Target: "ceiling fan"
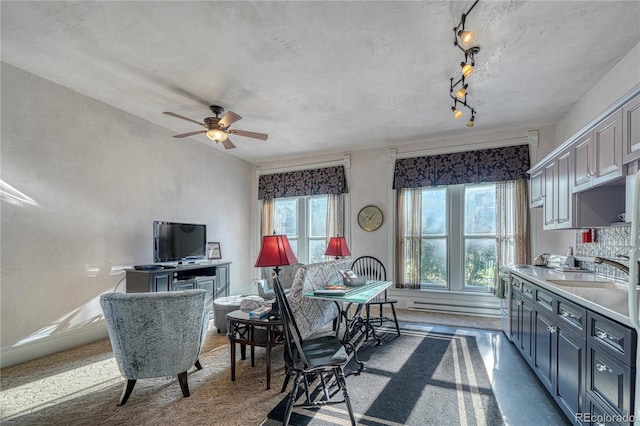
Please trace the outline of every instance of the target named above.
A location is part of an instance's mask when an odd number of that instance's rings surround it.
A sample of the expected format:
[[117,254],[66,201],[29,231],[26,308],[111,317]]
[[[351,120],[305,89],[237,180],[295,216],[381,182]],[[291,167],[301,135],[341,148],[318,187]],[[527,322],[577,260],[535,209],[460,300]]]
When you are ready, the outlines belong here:
[[208,117],[204,119],[204,124],[183,116],[170,112],[164,112],[164,114],[185,120],[202,126],[206,129],[172,136],[176,138],[182,138],[195,135],[205,132],[208,138],[216,142],[221,142],[225,149],[231,149],[236,147],[229,139],[227,134],[231,134],[253,138],[267,140],[268,136],[267,134],[252,132],[242,130],[228,129],[233,123],[242,119],[242,117],[232,111],[228,111],[223,117],[219,118],[219,116],[224,110],[223,106],[213,105],[209,107],[216,117]]

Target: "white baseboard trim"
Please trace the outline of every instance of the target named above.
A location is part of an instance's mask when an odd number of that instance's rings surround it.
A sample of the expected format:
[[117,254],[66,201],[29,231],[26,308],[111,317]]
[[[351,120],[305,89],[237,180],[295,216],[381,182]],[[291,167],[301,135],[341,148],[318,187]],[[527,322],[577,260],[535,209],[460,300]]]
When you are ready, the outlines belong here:
[[443,313],[496,317],[500,317],[500,300],[491,294],[487,293],[482,294],[466,292],[433,291],[425,290],[394,289],[389,292],[391,298],[398,300],[398,307],[411,310],[436,312]]
[[0,366],[2,368],[48,355],[85,344],[94,342],[108,337],[106,325],[105,321],[99,321],[88,325],[58,332],[52,334],[43,338],[0,348]]

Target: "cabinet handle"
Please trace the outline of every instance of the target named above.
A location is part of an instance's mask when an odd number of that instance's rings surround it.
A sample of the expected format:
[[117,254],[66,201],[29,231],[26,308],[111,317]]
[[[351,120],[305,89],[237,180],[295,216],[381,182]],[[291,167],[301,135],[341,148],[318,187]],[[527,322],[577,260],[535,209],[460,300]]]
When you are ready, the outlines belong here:
[[[561,316],[571,319],[578,320],[580,319],[580,317],[565,310],[561,309]],[[606,336],[606,333],[605,334]]]
[[608,339],[609,337],[607,333],[601,330],[596,330],[595,334],[597,335],[595,336],[601,339]]
[[552,334],[557,332],[557,326],[548,326],[547,329],[550,332],[548,333],[552,333]]
[[519,300],[516,302],[518,306],[522,306],[523,302],[520,300]]
[[601,372],[611,372],[613,371],[609,369],[607,365],[599,363],[596,364],[596,369]]

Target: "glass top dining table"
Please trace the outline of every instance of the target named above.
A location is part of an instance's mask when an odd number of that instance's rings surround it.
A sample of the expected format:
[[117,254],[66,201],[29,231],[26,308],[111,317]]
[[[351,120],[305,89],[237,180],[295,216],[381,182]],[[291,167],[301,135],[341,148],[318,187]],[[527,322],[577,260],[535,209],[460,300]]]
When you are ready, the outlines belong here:
[[310,292],[304,293],[304,296],[312,299],[329,300],[339,302],[361,304],[368,302],[383,292],[392,285],[392,281],[371,281],[366,282],[364,285],[355,287],[347,287],[345,294],[331,294]]
[[[353,287],[348,287],[345,293],[332,294],[311,292],[304,293],[304,296],[313,299],[333,301],[339,309],[340,315],[345,320],[345,332],[343,336],[343,341],[348,342],[353,342],[357,335],[361,332],[364,336],[366,341],[370,335],[376,340],[378,344],[381,344],[381,339],[376,335],[375,330],[367,318],[360,315],[363,304],[366,304],[389,288],[393,283],[390,281],[379,281],[369,280],[363,286]],[[354,314],[349,316],[351,304],[356,304],[357,306]],[[339,326],[335,333],[339,334]]]

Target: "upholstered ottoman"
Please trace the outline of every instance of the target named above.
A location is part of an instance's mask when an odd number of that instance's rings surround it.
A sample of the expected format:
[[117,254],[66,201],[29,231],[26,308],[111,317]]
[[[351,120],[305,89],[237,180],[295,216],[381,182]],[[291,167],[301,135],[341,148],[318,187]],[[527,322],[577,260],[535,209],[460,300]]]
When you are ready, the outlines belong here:
[[227,325],[226,314],[233,311],[240,309],[241,303],[245,296],[230,296],[218,298],[213,301],[214,309],[214,324],[217,329],[218,333],[227,332]]

